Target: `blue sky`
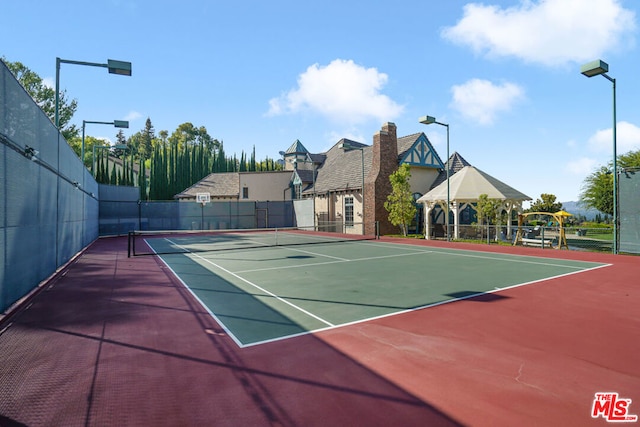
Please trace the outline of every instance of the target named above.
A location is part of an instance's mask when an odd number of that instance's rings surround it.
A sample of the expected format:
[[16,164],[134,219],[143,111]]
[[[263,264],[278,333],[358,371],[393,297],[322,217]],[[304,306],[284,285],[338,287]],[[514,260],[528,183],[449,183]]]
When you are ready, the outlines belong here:
[[[457,151],[473,165],[536,199],[543,193],[554,193],[560,201],[577,200],[585,176],[612,159],[612,84],[601,76],[589,79],[579,74],[580,65],[599,58],[609,64],[609,75],[617,79],[618,153],[640,149],[640,103],[638,29],[639,3],[635,0],[486,0],[476,3],[468,1],[306,1],[186,0],[182,2],[129,0],[1,1],[0,54],[10,61],[20,61],[51,83],[55,79],[55,58],[103,63],[109,58],[133,63],[132,77],[110,75],[100,68],[61,64],[61,86],[79,105],[74,121],[81,126],[82,121],[130,120],[127,136],[142,129],[148,116],[156,129],[172,132],[184,121],[206,127],[211,136],[224,141],[226,153],[250,152],[255,144],[257,158],[273,157],[298,138],[311,152],[322,152],[344,137],[369,144],[384,122],[395,122],[400,136],[424,131],[443,159],[446,155],[446,128],[419,124],[420,116],[430,115],[450,125],[450,151]],[[108,126],[87,125],[87,135],[114,139],[116,131]]]

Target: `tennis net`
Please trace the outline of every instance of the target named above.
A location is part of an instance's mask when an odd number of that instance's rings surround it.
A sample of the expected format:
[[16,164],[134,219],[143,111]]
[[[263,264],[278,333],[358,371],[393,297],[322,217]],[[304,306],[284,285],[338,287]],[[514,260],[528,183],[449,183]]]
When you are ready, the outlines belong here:
[[[374,240],[379,237],[378,226],[374,227],[374,234],[355,234],[336,232],[334,226],[316,226],[305,227],[268,228],[254,229],[212,230],[180,230],[158,231],[129,231],[128,236],[128,256],[157,255],[181,253],[209,252],[263,248],[282,246],[322,244],[368,240]],[[354,229],[362,229],[362,224],[354,224]]]

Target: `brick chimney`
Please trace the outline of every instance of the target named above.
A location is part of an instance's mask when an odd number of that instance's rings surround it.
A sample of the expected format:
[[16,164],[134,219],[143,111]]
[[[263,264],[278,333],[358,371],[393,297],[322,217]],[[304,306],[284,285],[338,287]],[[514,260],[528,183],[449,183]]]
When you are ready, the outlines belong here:
[[365,234],[374,234],[374,225],[375,221],[379,221],[381,234],[388,234],[397,233],[399,230],[388,221],[388,213],[384,208],[384,203],[391,192],[391,185],[389,179],[390,174],[397,170],[398,166],[398,159],[396,125],[390,122],[386,122],[382,127],[373,137],[372,156],[372,162],[370,171],[365,180]]

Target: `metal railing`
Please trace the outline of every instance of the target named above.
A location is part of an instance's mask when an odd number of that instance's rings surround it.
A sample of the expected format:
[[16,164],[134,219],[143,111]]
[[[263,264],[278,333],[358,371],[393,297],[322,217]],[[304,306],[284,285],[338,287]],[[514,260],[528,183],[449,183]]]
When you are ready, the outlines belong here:
[[[578,226],[564,227],[564,236],[567,246],[561,245],[561,232],[560,227],[534,226],[522,226],[520,230],[520,238],[517,242],[518,226],[512,226],[510,230],[504,225],[500,226],[492,225],[458,225],[457,234],[453,224],[450,228],[451,240],[484,244],[518,245],[547,248],[556,248],[560,246],[564,249],[583,251],[611,252],[613,241],[613,229],[609,227],[582,227]],[[446,231],[431,237],[440,240],[446,240]]]

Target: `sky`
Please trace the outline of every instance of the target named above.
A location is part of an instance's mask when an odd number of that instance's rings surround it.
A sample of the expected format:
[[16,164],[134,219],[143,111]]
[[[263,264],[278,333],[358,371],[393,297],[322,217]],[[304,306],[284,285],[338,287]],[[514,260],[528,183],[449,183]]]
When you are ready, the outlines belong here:
[[[73,122],[128,120],[127,137],[143,129],[149,117],[157,134],[161,129],[171,133],[183,122],[205,127],[213,138],[223,141],[226,154],[256,151],[257,159],[276,158],[297,139],[312,153],[324,152],[343,137],[372,145],[373,136],[385,122],[395,122],[399,137],[423,131],[444,160],[448,151],[445,126],[419,124],[419,117],[429,115],[450,126],[449,153],[458,152],[472,165],[537,200],[543,192],[553,194],[562,202],[578,200],[586,176],[613,159],[613,83],[601,76],[587,78],[580,73],[580,66],[598,58],[609,64],[609,76],[616,79],[617,143],[618,154],[640,149],[640,50],[638,46],[640,3],[636,0],[485,0],[481,2],[422,0],[381,1],[205,0],[164,1],[116,0],[1,1],[0,56],[23,63],[53,86],[56,59],[101,63],[113,59],[132,62],[132,77],[112,75],[100,68],[61,64],[60,87],[79,103]],[[105,125],[87,124],[87,135],[114,140],[118,130]]]

